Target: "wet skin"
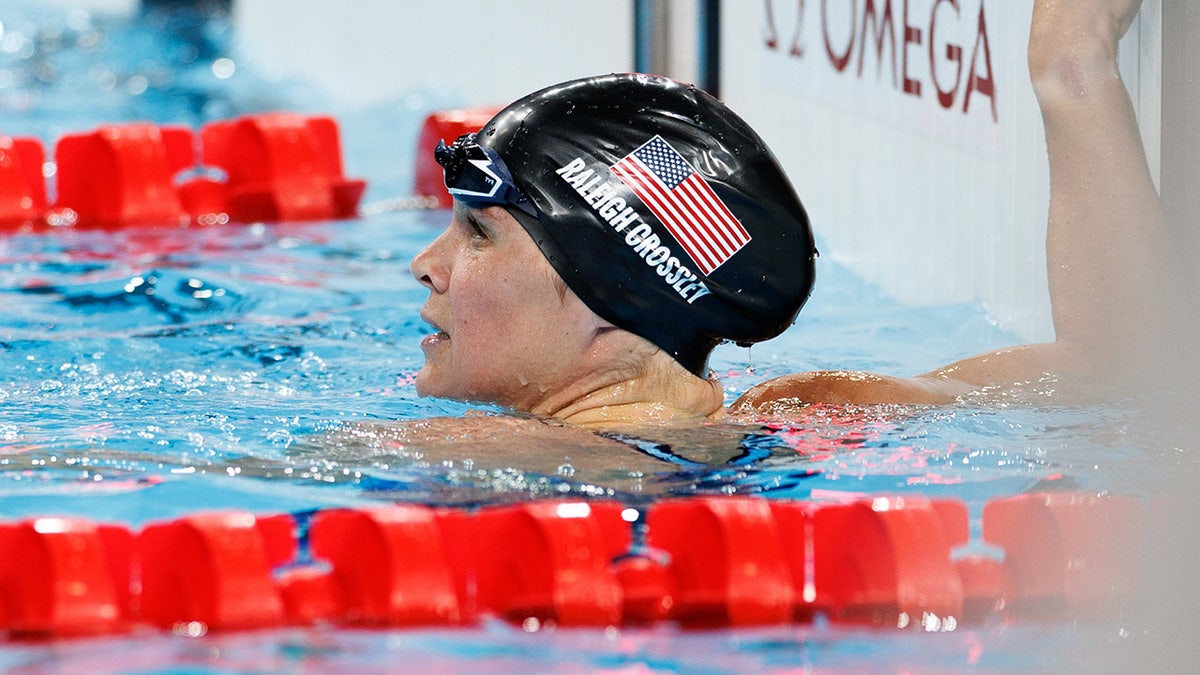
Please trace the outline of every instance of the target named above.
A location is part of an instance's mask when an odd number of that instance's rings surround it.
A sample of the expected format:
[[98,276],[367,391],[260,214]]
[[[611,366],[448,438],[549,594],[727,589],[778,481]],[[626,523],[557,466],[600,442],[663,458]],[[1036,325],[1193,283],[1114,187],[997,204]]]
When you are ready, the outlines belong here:
[[534,409],[551,392],[561,389],[592,367],[589,349],[602,325],[574,294],[565,293],[554,283],[554,272],[526,232],[500,207],[479,210],[457,205],[449,228],[411,261],[412,274],[431,292],[420,316],[438,331],[421,340],[426,360],[415,381],[420,395],[490,402],[522,410]]

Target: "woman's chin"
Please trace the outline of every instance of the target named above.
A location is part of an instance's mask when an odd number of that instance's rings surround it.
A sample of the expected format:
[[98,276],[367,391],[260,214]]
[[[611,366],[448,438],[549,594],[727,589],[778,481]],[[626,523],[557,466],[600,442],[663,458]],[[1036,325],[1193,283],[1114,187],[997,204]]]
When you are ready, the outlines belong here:
[[442,396],[437,392],[436,379],[429,371],[428,365],[424,365],[417,373],[414,379],[414,386],[419,397],[437,397]]

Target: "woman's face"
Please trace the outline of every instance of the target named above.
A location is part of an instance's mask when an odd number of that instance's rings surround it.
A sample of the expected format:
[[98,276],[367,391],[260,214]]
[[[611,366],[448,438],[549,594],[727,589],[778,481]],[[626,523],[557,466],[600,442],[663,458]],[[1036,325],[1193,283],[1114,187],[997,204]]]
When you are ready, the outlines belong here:
[[437,331],[421,340],[426,362],[415,377],[419,395],[495,403],[527,411],[579,377],[601,320],[565,287],[528,234],[504,208],[470,209],[456,203],[451,224],[438,238],[416,256],[411,264],[412,274],[431,291],[420,316]]

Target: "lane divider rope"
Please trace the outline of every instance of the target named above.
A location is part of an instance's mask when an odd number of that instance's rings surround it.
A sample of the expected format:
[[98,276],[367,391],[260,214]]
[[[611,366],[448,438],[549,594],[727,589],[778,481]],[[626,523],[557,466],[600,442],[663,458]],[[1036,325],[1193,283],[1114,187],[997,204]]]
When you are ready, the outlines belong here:
[[[339,128],[334,118],[283,112],[271,112],[205,124],[197,133],[186,127],[133,123],[105,125],[86,133],[66,134],[55,143],[53,164],[48,163],[39,139],[15,138],[0,135],[0,230],[32,226],[127,227],[174,227],[229,222],[294,221],[354,218],[367,182],[344,177]],[[55,195],[48,195],[46,173],[52,174]]]
[[[492,616],[524,626],[638,626],[670,621],[685,627],[738,627],[810,622],[820,615],[833,622],[942,630],[999,619],[1098,616],[1114,611],[1139,593],[1147,550],[1144,508],[1136,498],[1078,493],[1044,493],[997,499],[982,509],[982,539],[1002,556],[971,553],[967,507],[961,501],[909,495],[872,497],[847,503],[819,503],[730,496],[666,499],[640,511],[616,502],[542,501],[469,510],[402,504],[298,514],[259,515],[236,511],[200,513],[135,529],[78,518],[42,517],[0,524],[0,625],[11,638],[121,633],[140,625],[190,634],[295,625],[390,626],[470,626]],[[645,529],[645,539],[633,537],[634,527]]]

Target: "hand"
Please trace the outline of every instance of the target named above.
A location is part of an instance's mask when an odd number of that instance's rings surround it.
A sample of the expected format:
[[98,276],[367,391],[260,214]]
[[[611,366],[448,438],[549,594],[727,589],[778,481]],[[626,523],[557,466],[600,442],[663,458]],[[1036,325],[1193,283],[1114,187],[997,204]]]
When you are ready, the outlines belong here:
[[1077,57],[1082,56],[1078,51],[1099,46],[1105,59],[1115,61],[1117,43],[1129,29],[1140,10],[1143,0],[1035,0],[1028,50],[1030,72],[1035,81],[1055,65],[1057,56],[1067,53]]

